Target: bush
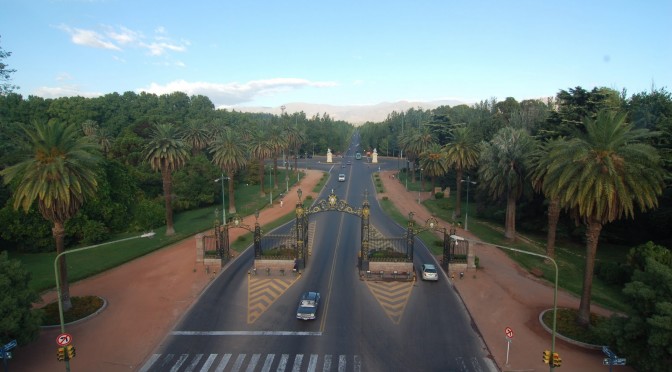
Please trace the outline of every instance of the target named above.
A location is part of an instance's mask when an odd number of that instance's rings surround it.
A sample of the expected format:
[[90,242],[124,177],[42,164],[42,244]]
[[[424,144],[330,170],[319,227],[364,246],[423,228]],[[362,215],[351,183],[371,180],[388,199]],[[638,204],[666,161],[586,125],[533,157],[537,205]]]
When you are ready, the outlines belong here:
[[382,200],[386,201],[390,199],[386,196],[384,196],[383,195]]
[[443,199],[444,197],[444,193],[442,192],[436,192],[434,195],[435,199]]
[[626,266],[618,262],[609,262],[597,261],[595,267],[595,275],[602,280],[607,283],[615,286],[622,287],[629,279],[630,274]]

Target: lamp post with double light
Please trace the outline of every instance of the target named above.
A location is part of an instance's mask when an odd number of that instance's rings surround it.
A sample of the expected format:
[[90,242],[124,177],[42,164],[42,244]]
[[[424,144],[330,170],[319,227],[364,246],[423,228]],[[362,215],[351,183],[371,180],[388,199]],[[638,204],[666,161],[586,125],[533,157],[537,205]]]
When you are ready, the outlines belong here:
[[[63,302],[59,277],[60,279],[59,261],[61,257],[65,255],[95,248],[106,245],[139,238],[150,238],[156,234],[153,232],[149,232],[141,235],[118,240],[106,242],[99,244],[65,251],[60,253],[55,257],[54,264],[54,269],[58,303],[59,316],[61,333],[65,333],[65,326],[63,306]],[[66,371],[70,371],[69,359],[65,358]]]
[[469,188],[470,184],[476,184],[476,182],[472,181],[470,181],[470,175],[469,177],[468,175],[466,180],[461,180],[462,184],[466,182],[467,186],[466,202],[465,221],[465,231],[468,231],[468,221],[469,201]]

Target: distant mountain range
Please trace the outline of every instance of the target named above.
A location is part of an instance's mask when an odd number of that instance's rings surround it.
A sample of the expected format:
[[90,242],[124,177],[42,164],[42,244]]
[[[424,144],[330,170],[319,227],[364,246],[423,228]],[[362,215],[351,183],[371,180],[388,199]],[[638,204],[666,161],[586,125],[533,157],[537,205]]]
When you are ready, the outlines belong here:
[[[454,100],[436,100],[438,101],[417,102],[407,101],[387,102],[371,105],[350,105],[342,106],[323,104],[301,103],[290,103],[284,104],[286,113],[290,114],[303,111],[309,118],[318,114],[322,117],[325,113],[335,120],[340,120],[348,122],[358,126],[367,122],[383,122],[391,112],[404,112],[411,108],[430,110],[442,106],[447,105],[451,107],[463,104],[471,104],[471,103]],[[262,107],[240,106],[231,106],[226,109],[244,112],[256,112],[269,113],[277,115],[281,114],[281,107]]]

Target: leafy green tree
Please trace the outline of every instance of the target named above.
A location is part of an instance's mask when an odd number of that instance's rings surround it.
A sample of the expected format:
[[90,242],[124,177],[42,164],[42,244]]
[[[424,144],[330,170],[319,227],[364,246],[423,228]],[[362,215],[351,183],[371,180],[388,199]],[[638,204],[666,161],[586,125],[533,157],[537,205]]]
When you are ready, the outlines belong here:
[[239,170],[247,164],[248,160],[248,151],[246,143],[242,141],[236,134],[232,128],[226,127],[210,146],[210,151],[213,155],[212,162],[222,170],[226,175],[228,179],[229,207],[229,214],[236,214],[234,186],[234,177]]
[[32,309],[32,304],[38,301],[39,297],[33,290],[29,289],[30,273],[22,266],[20,261],[9,259],[6,250],[0,253],[0,292],[3,296],[0,302],[0,344],[4,344],[12,340],[16,339],[19,345],[24,345],[36,339],[39,334],[41,319],[41,312]]
[[504,127],[496,133],[491,141],[482,143],[479,162],[479,188],[487,192],[494,201],[504,196],[506,203],[505,238],[512,240],[516,238],[516,206],[518,200],[529,186],[528,178],[529,168],[529,153],[534,150],[536,144],[534,140],[525,130],[508,127]]
[[667,371],[672,363],[672,307],[672,253],[669,249],[650,243],[631,249],[630,257],[637,256],[637,262],[632,262],[634,270],[630,282],[626,284],[623,290],[627,303],[632,309],[627,316],[612,316],[602,330],[607,338],[607,343],[616,349],[619,356],[627,358],[628,364],[642,371]]
[[461,210],[462,180],[464,172],[477,166],[479,158],[480,150],[479,141],[468,126],[460,125],[453,128],[450,132],[448,143],[445,144],[444,149],[448,168],[454,168],[456,172],[456,198],[455,217],[461,217]]
[[5,59],[11,56],[12,53],[6,51],[0,47],[0,95],[5,95],[12,92],[14,90],[19,88],[9,83],[11,80],[11,75],[17,70],[13,69],[9,69],[7,64],[3,63]]
[[165,205],[166,223],[166,236],[170,236],[175,234],[173,219],[172,191],[172,172],[183,167],[189,158],[188,146],[179,137],[175,126],[171,124],[156,124],[150,141],[145,148],[145,161],[149,163],[152,169],[161,173],[163,186],[163,193]]
[[[57,254],[64,252],[65,223],[77,213],[87,198],[93,197],[98,185],[95,172],[98,166],[100,158],[97,151],[97,146],[86,137],[80,136],[76,125],[67,125],[57,122],[50,124],[37,122],[31,127],[22,126],[25,137],[19,138],[25,150],[25,160],[0,171],[6,183],[11,183],[14,190],[14,201],[13,205],[15,209],[23,208],[27,213],[36,201],[38,208],[44,218],[53,223],[53,236],[55,240]],[[60,281],[62,285],[62,296],[63,310],[68,311],[71,307],[65,255],[60,258]]]
[[585,133],[579,133],[573,138],[556,141],[552,147],[548,149],[551,160],[547,167],[542,187],[544,194],[550,198],[558,198],[561,207],[569,210],[586,225],[586,253],[583,286],[577,322],[585,327],[589,326],[591,293],[596,253],[600,232],[605,224],[624,217],[633,218],[636,206],[643,211],[655,208],[658,204],[658,196],[663,192],[665,172],[661,166],[660,157],[656,149],[641,141],[652,135],[649,131],[642,129],[634,129],[625,120],[625,114],[605,111],[601,111],[594,120],[589,118],[585,119]]
[[214,196],[219,194],[219,185],[212,181],[220,177],[220,172],[204,154],[199,154],[190,158],[183,168],[175,172],[174,179],[174,188],[175,194],[181,196],[174,202],[176,210],[185,210],[207,206],[213,204],[215,200]]

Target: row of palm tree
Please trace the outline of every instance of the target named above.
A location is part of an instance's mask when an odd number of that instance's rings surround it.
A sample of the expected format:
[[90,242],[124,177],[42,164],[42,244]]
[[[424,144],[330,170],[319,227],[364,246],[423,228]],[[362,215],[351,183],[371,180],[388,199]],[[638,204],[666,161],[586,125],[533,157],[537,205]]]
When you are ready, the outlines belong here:
[[[55,241],[57,254],[64,252],[65,222],[75,216],[86,199],[94,196],[97,189],[96,172],[102,159],[99,131],[95,122],[87,121],[81,125],[56,122],[48,123],[39,122],[29,126],[21,125],[21,133],[16,138],[22,144],[23,160],[0,171],[5,183],[13,187],[13,207],[28,212],[36,201],[41,215],[53,224],[52,233]],[[259,160],[260,168],[261,188],[260,193],[264,196],[263,165],[266,159],[273,158],[276,165],[273,170],[277,172],[277,158],[283,151],[298,150],[304,138],[302,133],[297,127],[290,124],[284,126],[254,125],[235,126],[212,123],[208,126],[197,122],[190,122],[182,128],[170,123],[159,123],[154,125],[144,149],[144,159],[153,170],[161,173],[165,206],[166,235],[174,235],[172,192],[172,176],[175,171],[185,166],[190,157],[206,150],[213,162],[228,177],[229,213],[236,213],[234,186],[235,175],[253,158]],[[65,312],[71,308],[65,256],[60,256],[60,278],[63,288],[61,295]]]
[[[658,198],[663,192],[666,173],[657,150],[644,141],[657,134],[644,129],[635,129],[626,122],[626,114],[603,110],[595,118],[585,117],[581,128],[571,137],[557,137],[546,139],[542,144],[525,130],[508,126],[503,127],[488,141],[479,141],[468,126],[458,124],[449,133],[449,141],[439,145],[428,130],[422,127],[406,131],[397,141],[413,163],[417,163],[433,181],[435,177],[444,175],[451,169],[455,171],[457,195],[461,195],[462,178],[465,171],[477,170],[479,189],[493,200],[506,200],[505,237],[512,240],[516,238],[515,217],[517,201],[527,192],[532,190],[542,193],[548,201],[548,222],[547,255],[554,258],[555,236],[559,215],[563,209],[586,226],[586,258],[582,293],[577,322],[585,326],[589,325],[591,292],[595,260],[600,232],[605,224],[623,218],[634,218],[635,210],[646,211],[658,207]],[[456,217],[462,215],[459,196],[455,208]]]

